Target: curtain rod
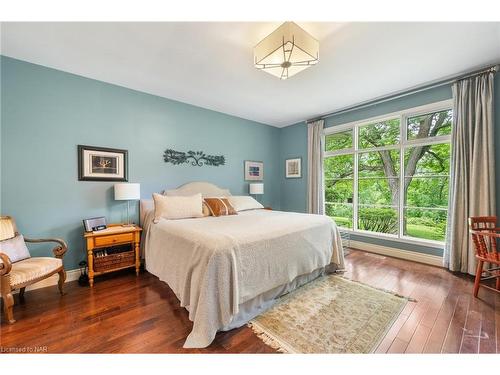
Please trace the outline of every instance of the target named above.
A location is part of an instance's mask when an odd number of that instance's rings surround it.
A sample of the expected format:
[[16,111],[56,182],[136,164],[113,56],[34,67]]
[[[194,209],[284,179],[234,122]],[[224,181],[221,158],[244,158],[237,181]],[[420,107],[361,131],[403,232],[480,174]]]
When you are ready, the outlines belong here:
[[468,78],[488,72],[497,73],[500,69],[500,64],[494,64],[496,65],[491,65],[463,73],[458,74],[442,79],[429,82],[425,84],[412,87],[412,88],[399,91],[386,95],[382,96],[350,106],[345,107],[329,113],[324,114],[308,120],[306,120],[306,123],[323,119],[336,115],[353,111],[400,98],[434,88],[443,86],[463,79]]

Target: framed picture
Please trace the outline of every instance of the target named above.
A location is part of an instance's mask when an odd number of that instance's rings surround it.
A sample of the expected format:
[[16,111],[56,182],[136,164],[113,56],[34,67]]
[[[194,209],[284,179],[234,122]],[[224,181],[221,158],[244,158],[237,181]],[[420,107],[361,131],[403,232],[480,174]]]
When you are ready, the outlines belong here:
[[263,162],[257,161],[245,161],[244,164],[244,170],[245,180],[248,181],[262,181],[264,177],[263,164]]
[[128,181],[128,151],[126,150],[80,145],[78,145],[78,180],[83,181]]
[[291,159],[287,159],[286,162],[286,178],[300,178],[302,177],[301,170],[301,158],[295,158]]

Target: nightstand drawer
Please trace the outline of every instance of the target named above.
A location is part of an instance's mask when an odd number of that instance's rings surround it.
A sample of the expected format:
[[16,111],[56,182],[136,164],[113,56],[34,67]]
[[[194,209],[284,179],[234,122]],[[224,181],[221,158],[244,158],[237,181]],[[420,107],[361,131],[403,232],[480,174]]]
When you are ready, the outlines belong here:
[[120,243],[133,242],[134,238],[134,233],[124,233],[122,234],[112,234],[114,235],[95,237],[94,239],[94,243],[96,247],[113,245],[116,244]]

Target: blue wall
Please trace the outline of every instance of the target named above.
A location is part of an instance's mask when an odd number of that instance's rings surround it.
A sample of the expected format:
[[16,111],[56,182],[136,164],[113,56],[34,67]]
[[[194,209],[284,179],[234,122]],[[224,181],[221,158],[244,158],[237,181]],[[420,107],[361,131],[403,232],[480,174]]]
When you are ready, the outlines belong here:
[[[303,179],[292,180],[282,178],[281,193],[281,209],[290,211],[307,212],[307,173],[304,173],[307,169],[307,128],[304,121],[281,129],[280,149],[282,165],[284,160],[291,157],[302,157],[303,168]],[[330,127],[377,116],[452,98],[451,86],[443,86],[365,108],[329,117],[325,121],[325,127]],[[351,235],[352,240],[361,241],[405,250],[409,250],[436,255],[442,255],[442,249],[431,248],[397,241],[381,239],[358,235]],[[496,156],[497,174],[496,172],[498,212],[500,217],[500,170],[500,148],[496,147]],[[497,74],[495,81],[495,107],[500,109],[500,78]],[[495,115],[496,132],[495,137],[496,144],[500,144],[500,110],[496,110]]]
[[[237,194],[248,194],[248,183],[244,182],[243,171],[244,160],[262,160],[265,164],[265,194],[262,199],[264,204],[279,208],[280,194],[280,173],[282,165],[278,162],[280,129],[197,107],[1,56],[1,183],[1,214],[15,216],[20,232],[30,237],[61,237],[67,240],[70,249],[65,260],[66,269],[74,269],[85,256],[82,234],[82,219],[97,216],[106,216],[108,222],[126,221],[126,203],[113,201],[113,182],[97,182],[77,181],[77,145],[81,144],[125,149],[129,150],[129,182],[141,182],[141,198],[150,198],[152,193],[197,180],[210,181]],[[219,167],[174,166],[163,162],[162,156],[166,147],[182,151],[200,150],[210,154],[224,154],[227,165]],[[38,256],[50,254],[50,247],[34,246],[31,253]],[[134,212],[137,221],[137,208]]]
[[[282,166],[281,175],[280,201],[281,209],[285,211],[303,212],[307,212],[307,177],[308,173],[307,166],[307,126],[303,122],[283,128],[281,128],[280,141],[280,166]],[[302,167],[302,178],[285,179],[285,159],[302,157],[301,165]]]

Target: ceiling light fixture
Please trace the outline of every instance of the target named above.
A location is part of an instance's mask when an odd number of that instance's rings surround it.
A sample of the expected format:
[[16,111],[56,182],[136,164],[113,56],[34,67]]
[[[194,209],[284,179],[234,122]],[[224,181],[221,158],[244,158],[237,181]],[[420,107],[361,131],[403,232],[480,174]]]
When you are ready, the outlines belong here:
[[281,79],[286,79],[319,62],[319,44],[317,40],[293,22],[285,22],[283,24],[254,47],[254,63],[256,68],[264,71]]

